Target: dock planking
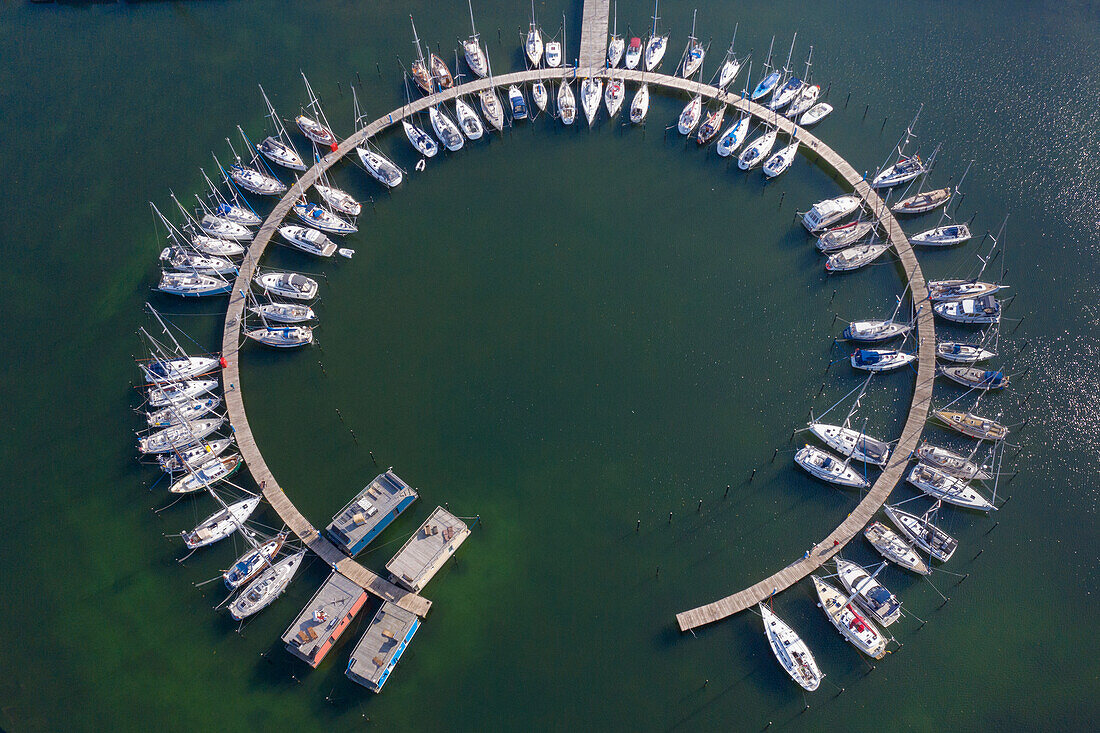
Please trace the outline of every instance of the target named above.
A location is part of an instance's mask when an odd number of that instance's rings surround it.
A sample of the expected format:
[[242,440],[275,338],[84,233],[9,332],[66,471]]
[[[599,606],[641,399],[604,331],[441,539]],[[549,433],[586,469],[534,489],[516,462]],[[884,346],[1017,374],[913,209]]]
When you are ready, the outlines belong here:
[[593,74],[606,66],[608,35],[608,26],[610,11],[610,0],[585,0],[583,5],[581,38],[578,65],[578,70],[586,74]]
[[[795,135],[804,147],[835,172],[863,199],[865,208],[875,214],[898,257],[917,306],[918,374],[909,414],[890,462],[866,496],[838,527],[814,547],[808,558],[800,559],[762,581],[717,601],[677,614],[678,626],[683,632],[733,615],[799,582],[830,559],[869,522],[901,478],[909,458],[917,445],[930,407],[934,369],[935,334],[927,288],[919,263],[902,229],[879,196],[847,161],[813,134],[760,105],[702,83],[668,75],[637,70],[614,69],[615,77],[719,100],[779,128],[786,135]],[[477,79],[420,99],[379,118],[352,134],[301,176],[276,205],[255,236],[241,266],[227,310],[221,351],[229,363],[223,370],[224,383],[235,387],[226,393],[226,408],[248,469],[279,516],[303,542],[329,564],[369,592],[423,617],[432,603],[385,580],[344,555],[299,512],[272,475],[252,435],[244,409],[239,370],[240,327],[245,305],[244,292],[249,288],[259,260],[278,227],[296,201],[329,168],[357,146],[405,118],[441,103],[494,86],[501,87],[539,80],[548,81],[574,75],[576,70],[566,67],[509,73],[489,79]],[[587,0],[584,17],[592,21],[587,46],[582,32],[581,68],[593,76],[610,76],[603,63],[606,52],[607,14],[605,0]]]

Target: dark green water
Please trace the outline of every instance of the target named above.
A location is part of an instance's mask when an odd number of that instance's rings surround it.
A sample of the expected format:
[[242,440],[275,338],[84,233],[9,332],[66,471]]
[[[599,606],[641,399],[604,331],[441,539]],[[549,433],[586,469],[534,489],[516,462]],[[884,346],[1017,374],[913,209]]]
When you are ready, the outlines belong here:
[[[975,158],[960,212],[982,233],[1011,212],[1006,260],[1015,298],[1000,349],[1016,387],[984,404],[1023,428],[1008,505],[990,518],[955,511],[945,519],[961,550],[935,582],[945,595],[894,568],[881,575],[915,616],[892,628],[904,646],[867,675],[865,662],[826,623],[805,583],[778,597],[775,608],[808,640],[828,678],[808,699],[782,674],[750,612],[685,637],[675,630],[674,613],[733,592],[792,561],[845,517],[858,498],[811,481],[792,468],[790,432],[859,383],[832,345],[834,317],[884,317],[901,285],[891,263],[828,281],[793,214],[838,188],[803,158],[771,186],[669,133],[684,99],[656,96],[645,131],[607,123],[566,129],[544,117],[435,160],[390,196],[347,163],[335,172],[336,183],[367,201],[353,260],[321,264],[277,247],[269,263],[324,274],[317,350],[286,355],[248,349],[242,370],[250,419],[270,466],[304,513],[320,526],[377,472],[367,451],[420,489],[422,499],[361,560],[378,570],[436,503],[483,522],[426,592],[435,607],[380,697],[347,682],[343,673],[358,625],[314,672],[284,653],[277,639],[326,574],[314,560],[279,601],[236,634],[215,584],[199,589],[236,555],[219,545],[178,566],[180,532],[212,509],[203,498],[152,514],[167,502],[153,472],[133,462],[132,365],[144,301],[151,300],[206,348],[218,345],[217,304],[180,304],[152,294],[157,246],[146,201],[167,207],[169,188],[188,199],[238,123],[255,136],[263,127],[259,81],[285,117],[304,99],[298,69],[308,74],[339,134],[351,132],[350,82],[362,75],[361,99],[374,116],[402,103],[397,59],[411,60],[410,11],[423,38],[448,49],[469,27],[463,4],[215,3],[7,4],[0,8],[0,89],[9,215],[4,229],[4,416],[0,620],[0,726],[6,730],[134,728],[297,728],[476,729],[809,729],[1085,729],[1099,711],[1096,653],[1098,407],[1097,232],[1100,12],[1094,4],[966,3],[726,3],[700,8],[699,37],[712,40],[710,71],[739,21],[738,49],[754,48],[757,73],[772,32],[783,55],[794,30],[838,111],[816,130],[861,171],[878,166],[921,101],[920,145],[946,145],[933,181],[943,186]],[[481,3],[475,10],[496,72],[520,68],[518,33],[528,7]],[[875,381],[866,412],[877,435],[898,435],[913,381],[901,372]],[[978,246],[919,255],[930,277],[966,272]],[[690,27],[691,3],[664,2],[661,13],[678,52]],[[575,56],[581,4],[537,6],[545,28],[564,10]],[[650,6],[622,2],[618,27],[644,36]],[[379,145],[410,172],[416,159],[398,132]],[[874,554],[860,539],[845,555],[869,563]],[[959,393],[941,384],[938,403]]]

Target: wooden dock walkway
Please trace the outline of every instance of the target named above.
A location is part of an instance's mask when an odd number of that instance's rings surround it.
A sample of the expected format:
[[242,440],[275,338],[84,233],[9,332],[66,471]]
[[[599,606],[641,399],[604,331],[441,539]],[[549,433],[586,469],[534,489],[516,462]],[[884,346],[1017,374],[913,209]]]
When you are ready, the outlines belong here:
[[[786,134],[796,134],[808,150],[841,177],[862,197],[869,211],[878,212],[880,223],[899,257],[915,303],[926,305],[918,311],[918,375],[910,412],[890,462],[869,493],[832,533],[816,545],[809,558],[800,559],[773,575],[733,595],[676,615],[680,630],[688,630],[727,617],[793,585],[815,570],[853,538],[879,509],[900,478],[910,455],[915,450],[929,410],[935,362],[935,339],[932,312],[927,306],[927,288],[915,255],[897,221],[859,173],[838,154],[812,134],[759,105],[701,83],[667,75],[634,70],[616,69],[613,74],[628,80],[720,100],[778,127]],[[226,409],[248,469],[275,511],[308,548],[369,592],[423,617],[432,603],[418,595],[404,591],[342,554],[294,506],[267,466],[251,432],[243,402],[239,364],[240,332],[247,291],[259,260],[279,225],[299,198],[329,168],[358,145],[406,117],[432,106],[494,85],[500,87],[539,80],[553,81],[574,73],[572,68],[530,70],[475,80],[420,99],[379,118],[354,133],[302,175],[277,204],[255,236],[244,259],[231,294],[223,332],[222,354],[229,363],[223,370]],[[582,35],[581,69],[594,76],[608,76],[604,64],[607,36],[607,1],[587,0],[584,7],[585,31]]]

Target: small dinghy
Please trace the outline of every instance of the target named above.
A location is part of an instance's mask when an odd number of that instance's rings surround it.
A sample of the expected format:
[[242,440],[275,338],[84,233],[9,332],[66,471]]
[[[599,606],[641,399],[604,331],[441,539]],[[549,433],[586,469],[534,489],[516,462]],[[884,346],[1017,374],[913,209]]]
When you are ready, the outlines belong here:
[[916,234],[909,238],[910,243],[914,245],[939,247],[955,245],[968,241],[972,236],[971,232],[966,223],[938,227]]
[[952,476],[965,480],[979,480],[984,481],[992,479],[992,474],[985,471],[977,464],[967,457],[944,448],[924,442],[919,446],[917,451],[920,461]]
[[804,127],[809,127],[818,123],[830,114],[834,109],[832,105],[823,102],[815,105],[802,115],[799,124]]
[[762,162],[774,146],[778,133],[778,129],[768,129],[748,146],[740,155],[738,161],[738,165],[741,170],[749,170]]
[[524,120],[528,118],[528,112],[525,100],[519,86],[512,84],[508,90],[508,96],[511,113],[513,120]]
[[311,300],[317,296],[318,290],[318,283],[314,280],[301,274],[282,272],[258,272],[254,278],[254,283],[266,293],[296,300]]
[[630,121],[634,124],[639,124],[644,121],[648,111],[649,105],[649,92],[647,84],[642,84],[633,98],[630,113]]
[[637,37],[632,37],[625,52],[624,63],[626,68],[631,70],[636,69],[641,59],[642,53],[642,44],[641,39]]
[[308,305],[292,303],[272,303],[248,307],[249,311],[266,321],[291,324],[307,322],[316,318],[314,311]]
[[173,452],[191,446],[209,435],[219,428],[225,421],[222,416],[192,421],[160,430],[140,439],[138,443],[138,450],[144,454],[156,454]]
[[282,532],[260,546],[247,551],[227,570],[223,574],[223,579],[227,588],[232,592],[251,580],[276,556],[287,538],[287,532]]
[[882,372],[894,370],[905,366],[916,360],[915,355],[896,350],[884,349],[857,349],[851,356],[850,360],[852,368],[876,372]]
[[819,202],[803,215],[802,222],[806,229],[815,233],[828,228],[860,209],[860,198],[853,194],[846,194]]
[[838,458],[825,451],[810,445],[806,445],[796,453],[794,459],[797,464],[813,476],[824,481],[846,487],[864,489],[868,488],[870,484],[860,473],[850,466],[847,461]]
[[243,460],[239,454],[234,453],[228,456],[211,458],[200,466],[193,469],[171,485],[169,491],[176,494],[190,493],[213,485],[227,478],[237,471],[242,464]]
[[882,342],[909,333],[912,329],[912,324],[898,322],[891,319],[887,320],[851,321],[842,333],[842,338],[846,340],[870,343]]
[[765,633],[773,653],[780,664],[793,680],[808,691],[816,691],[823,676],[805,642],[783,621],[761,602],[758,606],[762,617]]
[[903,156],[893,165],[883,169],[872,179],[871,188],[876,189],[889,188],[912,180],[928,170],[918,155]]
[[919,193],[902,200],[892,206],[891,211],[897,214],[918,214],[927,212],[944,205],[951,199],[952,190],[949,186],[945,188]]
[[861,615],[853,605],[847,601],[847,597],[816,575],[811,575],[819,600],[819,605],[832,623],[846,640],[861,652],[875,659],[882,659],[886,653],[886,641],[873,622]]
[[211,357],[199,357],[184,356],[167,359],[158,359],[138,364],[146,379],[152,384],[161,385],[185,380],[211,372],[219,367],[218,359]]
[[[350,259],[354,256],[355,250],[348,248],[340,248],[336,251],[340,256],[345,258]],[[423,168],[420,169],[423,170]]]
[[294,213],[303,221],[327,233],[344,236],[357,232],[357,227],[349,222],[338,217],[314,202],[302,201],[293,206]]
[[470,140],[476,140],[483,136],[484,131],[484,127],[480,119],[472,107],[460,97],[455,99],[456,109],[459,124],[466,137]]
[[360,203],[350,194],[338,188],[321,183],[315,183],[314,187],[324,201],[334,212],[356,218],[361,212],[362,208]]
[[872,263],[890,248],[890,243],[885,241],[871,241],[856,245],[831,254],[826,261],[825,268],[827,272],[844,272],[859,269]]
[[200,229],[209,236],[236,241],[250,241],[254,235],[250,229],[242,224],[206,213],[199,222]]
[[234,182],[245,190],[258,195],[281,195],[286,192],[287,188],[282,182],[275,178],[264,174],[253,168],[238,162],[229,167],[228,172]]
[[573,124],[576,114],[576,103],[574,94],[568,81],[564,80],[560,83],[557,99],[559,115],[563,123],[568,126]]
[[790,119],[794,119],[807,112],[814,106],[820,96],[821,90],[820,85],[812,84],[805,84],[790,105],[784,115]]
[[809,425],[810,431],[819,439],[831,448],[841,454],[866,463],[882,466],[886,464],[890,454],[889,444],[883,441],[872,438],[856,430],[846,427],[815,422]]
[[895,596],[863,568],[855,563],[836,557],[837,574],[845,590],[853,596],[853,600],[875,620],[885,627],[891,625],[901,617],[901,603]]
[[207,442],[203,442],[193,447],[179,450],[169,454],[158,454],[156,458],[162,470],[169,473],[187,470],[189,468],[194,468],[225,452],[233,443],[233,438],[221,438]]
[[992,296],[987,295],[977,298],[937,302],[933,305],[933,309],[936,314],[949,321],[965,324],[991,324],[999,322],[1001,313],[1001,303]]
[[279,234],[292,246],[307,253],[322,257],[329,257],[333,255],[336,249],[336,244],[323,233],[315,229],[294,225],[287,225],[279,228]]
[[958,545],[957,540],[932,523],[930,517],[939,507],[938,501],[930,510],[920,517],[889,505],[884,506],[884,513],[903,535],[938,562],[946,562],[951,558]]
[[593,123],[599,108],[602,94],[602,80],[590,78],[585,78],[581,84],[581,99],[582,107],[590,127]]
[[272,565],[266,566],[244,589],[241,593],[230,605],[230,614],[236,620],[242,620],[264,609],[283,593],[301,565],[306,551],[302,550]]
[[921,575],[928,575],[932,571],[914,547],[880,522],[876,521],[863,530],[863,534],[874,548],[886,559],[906,569]]
[[147,392],[147,406],[154,409],[188,402],[216,389],[219,383],[217,379],[203,379],[187,380],[158,385],[151,385]]
[[217,396],[210,396],[168,406],[146,413],[146,421],[148,426],[152,428],[161,428],[181,424],[199,418],[212,412],[221,405],[221,398]]
[[193,530],[182,535],[186,546],[190,549],[195,549],[212,544],[227,537],[235,531],[243,526],[243,522],[253,513],[260,503],[260,497],[255,495],[217,511],[208,517]]
[[982,496],[964,480],[950,475],[939,469],[919,462],[907,475],[907,481],[924,493],[935,498],[957,506],[987,512],[996,508]]
[[998,284],[971,280],[954,279],[950,280],[929,281],[928,286],[930,300],[937,303],[941,302],[971,298],[978,298],[996,293],[1004,287]]
[[822,253],[829,254],[843,250],[859,242],[873,232],[876,225],[870,221],[854,221],[827,230],[819,236],[816,246]]
[[236,263],[224,258],[204,255],[188,251],[179,247],[169,247],[162,251],[159,258],[163,266],[172,270],[187,271],[207,275],[226,275],[237,272]]
[[702,100],[700,95],[696,95],[685,106],[682,111],[678,121],[678,130],[681,135],[690,135],[697,125],[701,116],[702,106]]
[[449,151],[453,152],[463,148],[464,141],[457,125],[438,104],[429,108],[429,116],[432,127],[438,138]]
[[562,58],[561,43],[557,41],[549,41],[545,47],[545,56],[548,67],[555,68],[561,66]]
[[965,387],[972,389],[977,389],[986,391],[1003,389],[1009,386],[1010,379],[1004,372],[995,370],[985,370],[973,367],[963,366],[948,366],[939,368],[939,373]]
[[734,123],[723,133],[716,146],[718,155],[722,157],[727,157],[737,150],[743,143],[747,137],[751,122],[750,116],[744,115],[738,121]]
[[496,93],[495,88],[489,87],[478,92],[478,96],[482,112],[485,118],[493,128],[499,131],[503,130],[504,118],[504,112],[503,107]]
[[936,346],[937,357],[947,361],[966,364],[972,364],[995,357],[995,353],[979,346],[955,342],[938,342]]
[[768,178],[775,178],[787,170],[796,158],[799,145],[798,140],[793,140],[792,142],[773,155],[769,160],[765,162],[763,169],[764,175]]
[[195,272],[164,271],[156,289],[167,294],[183,297],[197,297],[216,296],[228,294],[232,289],[232,283],[222,278]]
[[548,92],[545,83],[541,79],[532,84],[532,96],[535,103],[539,110],[545,112],[547,108],[548,100]]
[[304,346],[313,343],[313,327],[297,325],[299,326],[262,327],[245,331],[245,336],[264,345],[276,348],[294,348]]
[[430,55],[430,67],[435,80],[442,89],[450,89],[454,84],[453,76],[445,62],[434,53]]
[[244,254],[245,249],[240,243],[200,234],[192,234],[190,238],[192,246],[198,251],[203,254],[219,257],[236,257]]
[[968,413],[939,409],[941,410],[933,410],[933,415],[949,427],[967,436],[981,440],[999,441],[1004,439],[1009,432],[1007,427],[989,419]]
[[697,144],[704,145],[708,143],[716,137],[719,132],[726,110],[726,105],[722,104],[717,110],[708,113],[699,126],[696,138]]
[[407,120],[402,120],[402,126],[409,141],[418,152],[428,158],[434,157],[438,152],[439,148],[437,143],[427,132],[413,124]]
[[624,100],[626,87],[625,82],[622,78],[610,77],[604,92],[604,101],[609,117],[613,118],[621,108]]
[[385,156],[366,147],[357,146],[356,151],[361,161],[371,176],[388,188],[394,188],[402,182],[403,176],[401,169]]

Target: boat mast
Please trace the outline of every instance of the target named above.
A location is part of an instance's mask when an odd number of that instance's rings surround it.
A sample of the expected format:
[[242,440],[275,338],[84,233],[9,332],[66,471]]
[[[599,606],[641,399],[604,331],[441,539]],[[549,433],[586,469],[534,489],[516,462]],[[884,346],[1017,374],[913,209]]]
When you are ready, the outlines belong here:
[[772,67],[770,63],[773,51],[775,36],[774,34],[769,45],[769,50],[764,67],[764,74],[763,78],[767,78],[769,74]]
[[468,0],[469,11],[470,15],[472,32],[471,39],[476,43],[479,39],[474,22],[474,17],[472,9],[472,0]]
[[651,39],[657,37],[657,22],[659,18],[657,14],[658,10],[658,6],[659,0],[655,0],[655,7],[653,19],[653,28],[651,34]]
[[809,51],[806,63],[806,70],[805,77],[802,81],[807,85],[809,85],[811,72],[811,62],[813,50],[814,47],[811,44]]
[[[613,19],[613,25],[612,38],[617,40],[617,0],[615,0],[614,4]],[[534,13],[533,8],[534,4],[532,0],[532,13]]]
[[[783,68],[783,76],[784,82],[790,75],[790,71],[789,66],[793,55],[793,51],[797,37],[797,32],[795,32],[792,41],[788,56]],[[777,89],[780,87],[777,84]]]

